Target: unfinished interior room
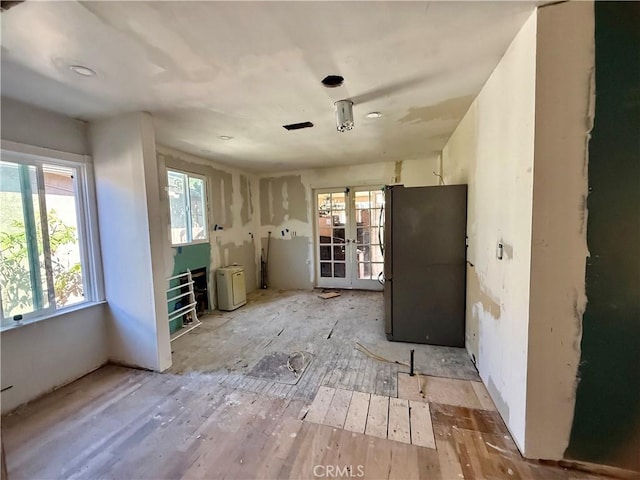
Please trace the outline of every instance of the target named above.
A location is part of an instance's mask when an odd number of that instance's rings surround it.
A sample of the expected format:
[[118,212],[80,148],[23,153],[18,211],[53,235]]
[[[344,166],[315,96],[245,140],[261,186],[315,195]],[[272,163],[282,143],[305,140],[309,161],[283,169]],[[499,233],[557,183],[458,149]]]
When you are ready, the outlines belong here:
[[0,311],[2,480],[27,479],[509,479],[640,479],[640,2],[546,1],[289,1],[23,1],[1,3]]

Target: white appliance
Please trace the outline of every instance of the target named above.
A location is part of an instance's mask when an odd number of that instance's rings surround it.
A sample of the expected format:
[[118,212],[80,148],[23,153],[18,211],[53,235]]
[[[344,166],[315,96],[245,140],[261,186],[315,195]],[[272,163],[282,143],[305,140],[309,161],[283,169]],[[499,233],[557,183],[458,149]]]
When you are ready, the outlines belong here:
[[219,268],[216,273],[218,300],[218,310],[232,311],[246,304],[246,296],[245,275],[243,266],[235,265],[233,266]]

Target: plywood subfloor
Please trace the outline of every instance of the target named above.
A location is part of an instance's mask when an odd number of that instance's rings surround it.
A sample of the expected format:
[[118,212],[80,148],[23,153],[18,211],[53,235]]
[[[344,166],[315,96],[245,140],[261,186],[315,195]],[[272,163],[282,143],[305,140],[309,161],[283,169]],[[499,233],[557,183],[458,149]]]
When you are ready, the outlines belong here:
[[[133,479],[225,478],[230,479],[307,479],[327,477],[327,468],[340,469],[343,478],[362,473],[364,479],[427,479],[431,480],[472,479],[595,479],[600,477],[524,461],[500,426],[496,412],[430,403],[436,449],[368,435],[350,430],[302,421],[310,406],[305,400],[256,393],[221,386],[203,375],[158,374],[112,366],[107,366],[3,418],[2,429],[10,479]],[[356,429],[362,430],[362,406],[368,395],[353,391],[344,423],[352,422]],[[342,413],[331,420],[341,424],[348,392],[337,398],[326,394],[328,403]],[[361,412],[349,414],[355,397]]]

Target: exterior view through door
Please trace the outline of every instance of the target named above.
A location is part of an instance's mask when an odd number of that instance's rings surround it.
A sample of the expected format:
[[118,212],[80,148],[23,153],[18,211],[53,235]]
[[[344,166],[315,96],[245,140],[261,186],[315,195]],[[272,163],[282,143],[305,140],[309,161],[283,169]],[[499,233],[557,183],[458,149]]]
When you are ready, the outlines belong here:
[[382,186],[367,186],[365,187],[346,187],[315,190],[315,208],[317,215],[315,248],[316,252],[316,286],[326,288],[351,288],[371,290],[382,290],[382,278],[384,262],[383,249],[384,197]]

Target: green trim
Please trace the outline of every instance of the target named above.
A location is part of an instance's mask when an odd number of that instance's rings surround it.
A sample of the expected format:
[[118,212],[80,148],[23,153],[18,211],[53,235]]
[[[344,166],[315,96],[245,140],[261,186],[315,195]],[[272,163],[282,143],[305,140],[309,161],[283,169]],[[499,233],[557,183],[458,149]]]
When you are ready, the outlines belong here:
[[607,464],[631,470],[640,469],[640,373],[638,369],[640,337],[640,59],[640,4],[636,2],[595,2],[595,51],[596,99],[595,122],[589,147],[588,177],[589,181],[587,239],[590,255],[587,262],[586,279],[587,306],[583,317],[581,353],[574,418],[570,440],[565,456],[582,461]]
[[40,273],[40,267],[38,243],[35,215],[33,204],[33,194],[29,170],[31,167],[27,165],[19,164],[18,167],[25,231],[27,247],[27,251],[32,294],[32,298],[34,310],[41,310],[43,307],[43,302],[42,281]]

